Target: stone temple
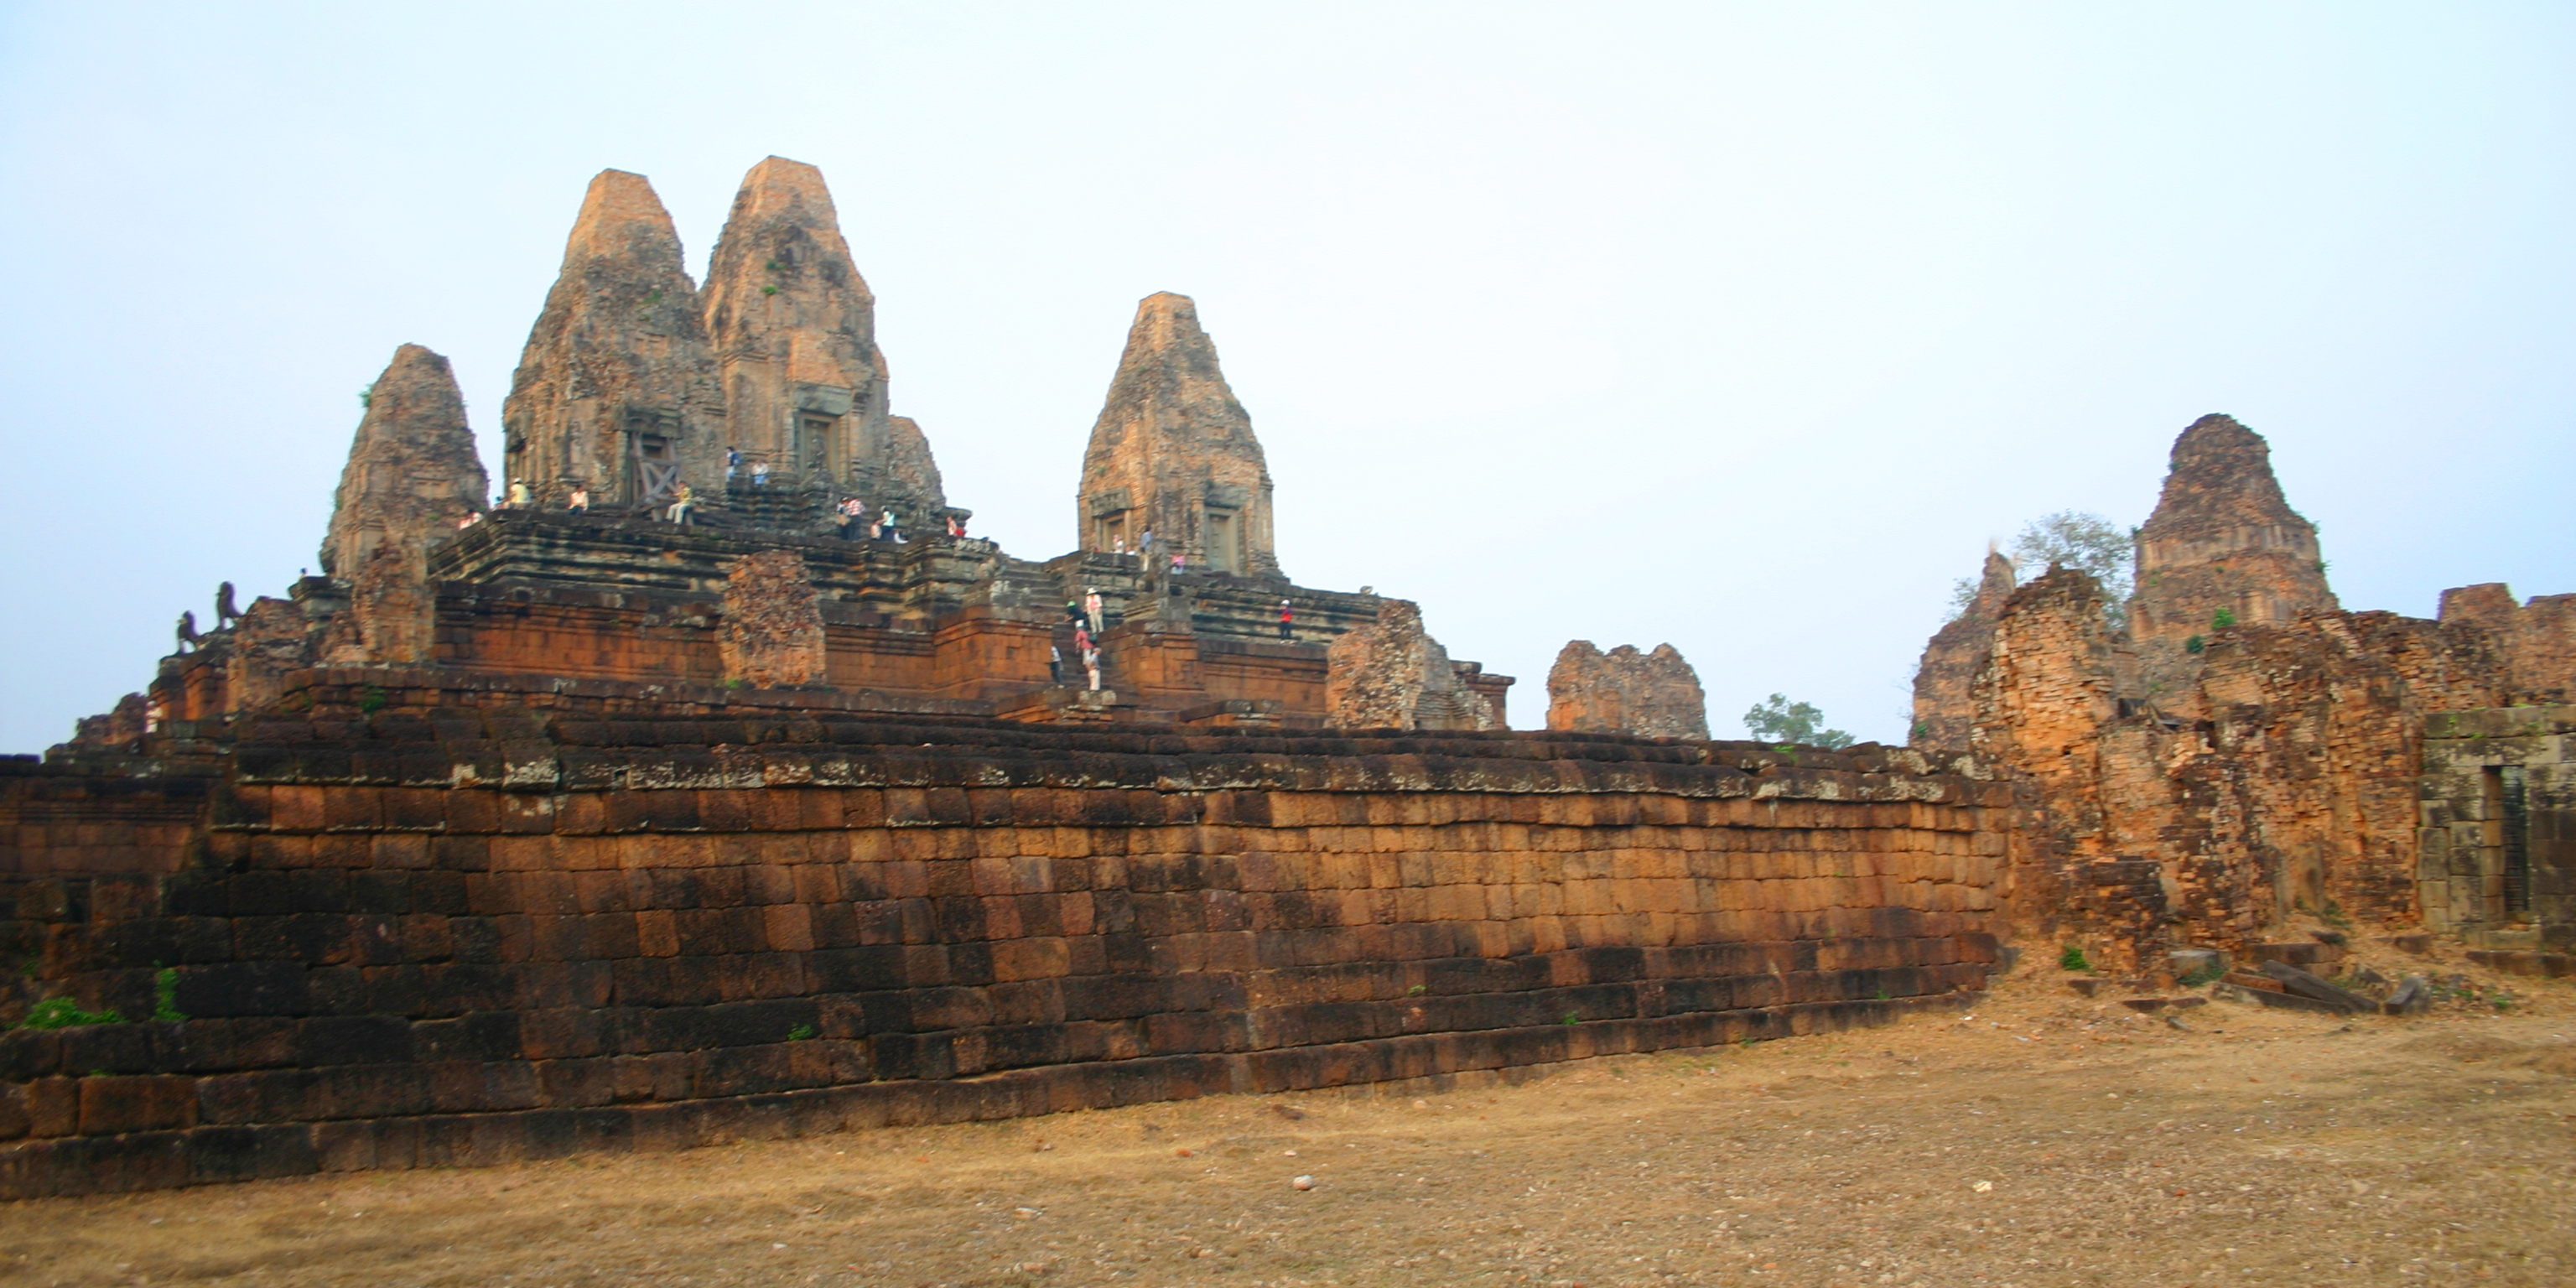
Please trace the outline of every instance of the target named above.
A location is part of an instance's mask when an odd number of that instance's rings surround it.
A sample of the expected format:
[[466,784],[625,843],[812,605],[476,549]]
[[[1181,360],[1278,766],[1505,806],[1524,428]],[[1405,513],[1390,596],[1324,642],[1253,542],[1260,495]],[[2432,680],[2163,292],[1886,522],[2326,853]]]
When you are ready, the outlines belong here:
[[870,294],[814,168],[773,157],[750,170],[699,284],[650,184],[613,169],[592,180],[502,408],[499,471],[486,474],[448,361],[406,344],[371,387],[322,540],[321,573],[182,631],[151,680],[42,757],[0,757],[0,973],[0,1199],[630,1150],[1240,1093],[1376,1084],[1440,1087],[1594,1055],[1710,1046],[1970,1007],[2023,943],[2073,942],[2153,985],[2180,948],[2305,961],[2316,922],[2457,934],[2483,951],[2565,968],[2576,933],[2576,598],[2451,591],[2436,622],[2340,610],[2256,434],[2221,416],[2184,432],[2120,631],[2091,580],[2061,568],[2019,586],[2007,560],[1923,655],[1914,746],[1792,747],[1710,739],[1699,676],[1674,648],[1568,642],[1549,674],[1545,730],[1505,728],[1506,678],[1449,656],[1412,602],[1291,581],[1264,452],[1188,297],[1144,297],[1084,451],[1066,553],[1032,561],[971,536],[920,425],[896,413]]
[[2482,952],[2544,955],[2547,970],[2566,969],[2576,926],[2576,594],[2517,599],[2497,583],[2446,591],[2437,621],[2339,608],[2314,526],[2288,506],[2262,437],[2226,415],[2198,418],[2176,440],[2159,504],[2137,535],[2134,590],[2116,630],[2093,578],[2061,567],[2016,587],[2010,562],[1990,553],[1974,601],[1926,646],[1914,689],[1917,744],[1966,748],[2022,784],[2008,913],[2023,935],[2082,943],[2126,966],[2150,967],[2178,948],[2260,953],[2287,928],[2367,924],[2451,932]]

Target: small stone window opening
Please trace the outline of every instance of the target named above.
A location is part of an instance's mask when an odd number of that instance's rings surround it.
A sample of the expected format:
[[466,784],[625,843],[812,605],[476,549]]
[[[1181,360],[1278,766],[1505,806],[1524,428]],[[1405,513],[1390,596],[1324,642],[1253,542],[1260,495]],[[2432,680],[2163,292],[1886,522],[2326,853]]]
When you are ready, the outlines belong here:
[[1095,519],[1094,549],[1101,552],[1109,552],[1121,549],[1126,535],[1126,512],[1121,511],[1099,516]]
[[661,461],[670,459],[670,444],[667,437],[656,434],[647,434],[640,437],[638,447],[639,453],[644,460]]

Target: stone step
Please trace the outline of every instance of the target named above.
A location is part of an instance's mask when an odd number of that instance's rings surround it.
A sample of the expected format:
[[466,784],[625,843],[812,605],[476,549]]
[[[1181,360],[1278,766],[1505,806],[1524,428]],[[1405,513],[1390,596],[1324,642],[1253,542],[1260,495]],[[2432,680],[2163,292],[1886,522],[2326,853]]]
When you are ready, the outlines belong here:
[[2310,940],[2252,944],[2247,953],[2255,962],[2275,962],[2298,966],[2329,964],[2342,960],[2346,953],[2340,945]]
[[2201,1007],[2208,1004],[2209,998],[2193,995],[2171,997],[2159,996],[2135,997],[2122,999],[2122,1005],[2133,1010],[2150,1013],[2167,1010],[2181,1010]]
[[2564,977],[2576,972],[2576,957],[2568,954],[2535,951],[2472,949],[2465,954],[2472,963],[2500,972],[2528,976],[2554,978]]

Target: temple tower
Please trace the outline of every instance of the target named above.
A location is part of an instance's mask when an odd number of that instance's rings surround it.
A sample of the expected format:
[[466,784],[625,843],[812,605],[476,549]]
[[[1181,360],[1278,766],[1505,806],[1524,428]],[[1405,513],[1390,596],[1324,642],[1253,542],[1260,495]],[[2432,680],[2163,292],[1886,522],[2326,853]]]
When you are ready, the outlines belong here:
[[700,304],[719,368],[732,444],[751,462],[766,462],[772,482],[855,494],[873,505],[895,508],[907,524],[923,525],[946,501],[925,437],[910,419],[888,416],[886,364],[874,338],[873,296],[851,258],[821,173],[812,165],[772,156],[746,174],[713,255]]
[[447,359],[419,345],[405,344],[370,389],[340,483],[319,562],[326,574],[353,580],[379,544],[392,543],[416,559],[435,541],[452,534],[464,513],[484,507],[489,483],[467,423],[463,400]]
[[684,482],[702,490],[722,481],[723,411],[693,283],[683,268],[682,249],[670,218],[644,176],[607,169],[592,180],[543,311],[531,332],[504,408],[506,480],[528,482],[544,503],[557,504],[576,486],[587,487],[596,510],[634,509],[662,503]]
[[2338,607],[2326,580],[2314,526],[2289,508],[2268,461],[2268,446],[2261,437],[2226,415],[2207,415],[2192,423],[2176,441],[2159,504],[2138,535],[2135,586],[2129,606],[2129,636],[2143,648],[2179,647],[2227,622],[2255,625],[2287,625],[2305,611]]
[[1221,372],[1213,342],[1200,327],[1191,298],[1160,292],[1141,301],[1119,367],[1089,441],[1078,500],[1079,545],[1087,551],[1137,550],[1144,531],[1154,532],[1154,553],[1183,552],[1195,566],[1245,575],[1279,576],[1272,526],[1272,481],[1247,414],[1231,392]]

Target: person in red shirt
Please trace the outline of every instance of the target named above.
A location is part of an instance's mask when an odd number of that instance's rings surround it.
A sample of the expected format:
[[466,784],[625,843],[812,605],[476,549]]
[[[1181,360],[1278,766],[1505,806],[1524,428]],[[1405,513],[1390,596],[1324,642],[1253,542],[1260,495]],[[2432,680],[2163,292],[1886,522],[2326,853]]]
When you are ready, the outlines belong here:
[[1283,598],[1279,605],[1278,623],[1279,639],[1290,641],[1293,637],[1292,625],[1293,621],[1293,612],[1291,601]]

